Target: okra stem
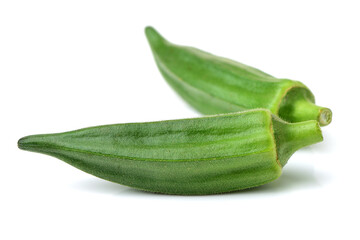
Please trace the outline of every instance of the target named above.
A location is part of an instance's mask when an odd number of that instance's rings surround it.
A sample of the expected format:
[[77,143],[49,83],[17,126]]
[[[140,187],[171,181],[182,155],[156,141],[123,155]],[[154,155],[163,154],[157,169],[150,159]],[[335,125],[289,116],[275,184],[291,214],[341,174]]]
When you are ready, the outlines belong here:
[[297,122],[305,121],[311,119],[317,120],[321,126],[325,126],[331,123],[332,115],[332,111],[328,108],[322,107],[317,105],[311,101],[304,95],[300,93],[301,94],[288,94],[289,96],[285,98],[279,109],[279,116],[286,121]]
[[322,133],[319,125],[317,121],[311,120],[302,122],[294,123],[288,123],[279,119],[273,121],[274,134],[277,148],[278,160],[283,167],[287,162],[290,157],[294,152],[303,147],[322,141],[323,139]]
[[325,126],[329,124],[331,121],[331,117],[332,113],[330,109],[316,105],[313,103],[306,100],[302,100],[304,101],[299,101],[294,103],[295,107],[294,108],[293,117],[294,119],[305,120],[309,118],[309,116],[312,116],[312,119],[317,119],[321,126]]

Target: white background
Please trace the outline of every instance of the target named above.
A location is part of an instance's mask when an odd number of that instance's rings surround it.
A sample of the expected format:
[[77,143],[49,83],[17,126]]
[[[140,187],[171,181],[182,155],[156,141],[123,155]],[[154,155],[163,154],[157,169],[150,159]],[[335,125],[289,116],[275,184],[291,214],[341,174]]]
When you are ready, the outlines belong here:
[[[359,239],[360,132],[359,128],[360,12],[359,1],[119,1],[35,1],[0,1],[0,103],[1,108],[0,141],[1,158],[0,177],[1,190],[0,205],[0,239]],[[114,123],[135,122],[195,117],[200,115],[183,102],[165,82],[156,68],[143,28],[151,24],[171,42],[188,45],[256,67],[275,76],[300,80],[314,92],[318,104],[331,108],[333,112],[333,123],[323,129],[324,141],[295,153],[278,180],[259,188],[229,194],[209,196],[171,196],[141,192],[88,175],[54,158],[17,149],[17,140],[25,135],[66,131],[90,126]]]

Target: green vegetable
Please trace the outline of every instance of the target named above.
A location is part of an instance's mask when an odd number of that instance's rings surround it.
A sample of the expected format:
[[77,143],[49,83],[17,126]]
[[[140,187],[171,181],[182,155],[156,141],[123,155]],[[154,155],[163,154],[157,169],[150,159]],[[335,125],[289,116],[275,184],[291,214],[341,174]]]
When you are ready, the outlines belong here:
[[269,109],[273,113],[290,122],[297,122],[309,120],[317,120],[321,126],[327,125],[331,122],[332,114],[330,109],[314,105],[315,101],[314,96],[308,88],[300,82],[287,79],[279,79],[271,76],[255,68],[207,53],[192,47],[179,46],[171,43],[164,39],[156,30],[151,27],[147,27],[145,31],[156,62],[160,71],[169,84],[191,105],[203,114],[215,114],[241,111],[246,109],[263,108]]
[[56,157],[77,168],[101,178],[139,189],[160,193],[190,195],[223,193],[258,186],[277,179],[290,156],[299,148],[322,141],[321,129],[315,120],[297,123],[287,123],[275,116],[265,109],[257,109],[248,111],[190,119],[143,123],[136,123],[109,125],[87,128],[69,132],[53,134],[33,135],[19,139],[18,146],[22,149],[46,154]]

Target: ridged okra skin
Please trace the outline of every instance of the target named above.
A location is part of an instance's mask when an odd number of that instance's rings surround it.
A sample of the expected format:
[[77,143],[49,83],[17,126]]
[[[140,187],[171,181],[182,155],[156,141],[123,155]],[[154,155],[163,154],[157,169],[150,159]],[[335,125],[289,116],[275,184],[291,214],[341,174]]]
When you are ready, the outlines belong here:
[[63,133],[27,136],[19,140],[18,146],[22,149],[47,154],[58,158],[75,167],[98,177],[135,188],[153,192],[170,194],[193,195],[213,194],[234,191],[261,185],[277,179],[281,175],[282,166],[286,164],[289,157],[299,148],[322,140],[321,131],[316,121],[310,121],[294,124],[289,124],[275,117],[267,110],[258,109],[239,113],[235,113],[189,119],[142,123],[136,123],[109,125],[87,128]]
[[213,114],[233,112],[258,108],[265,108],[270,110],[274,114],[289,122],[297,122],[309,120],[316,120],[323,126],[328,125],[331,121],[332,114],[330,109],[316,106],[314,96],[308,88],[300,82],[287,79],[279,79],[272,76],[252,67],[227,59],[213,55],[195,48],[176,45],[169,42],[165,39],[152,27],[146,27],[145,32],[153,53],[155,60],[162,75],[178,94],[192,106],[200,112],[204,114]]

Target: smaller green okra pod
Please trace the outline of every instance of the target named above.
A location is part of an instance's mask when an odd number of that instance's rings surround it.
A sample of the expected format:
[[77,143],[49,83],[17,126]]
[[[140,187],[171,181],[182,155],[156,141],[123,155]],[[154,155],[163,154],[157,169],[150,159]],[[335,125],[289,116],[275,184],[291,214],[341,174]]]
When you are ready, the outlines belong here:
[[58,158],[75,167],[98,177],[135,188],[153,192],[170,194],[193,195],[215,194],[234,191],[258,186],[277,179],[281,174],[282,168],[294,152],[300,148],[323,140],[320,128],[316,121],[309,121],[297,123],[287,123],[275,116],[265,109],[258,109],[243,112],[218,115],[199,118],[143,123],[116,124],[87,128],[69,132],[53,134],[34,135],[25,137],[19,140],[18,145],[20,149],[47,154]]
[[282,79],[276,78],[255,68],[227,59],[213,55],[195,48],[177,45],[170,42],[163,38],[153,27],[146,27],[145,32],[159,70],[163,76],[174,89],[181,96],[192,106],[200,112],[204,114],[213,114],[234,112],[257,108],[265,108],[270,110],[274,114],[289,122],[297,122],[309,120],[317,120],[321,126],[327,125],[331,122],[332,114],[331,110],[327,108],[315,105],[315,98],[311,91],[301,82],[288,79]]

